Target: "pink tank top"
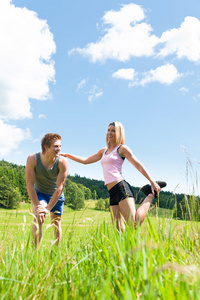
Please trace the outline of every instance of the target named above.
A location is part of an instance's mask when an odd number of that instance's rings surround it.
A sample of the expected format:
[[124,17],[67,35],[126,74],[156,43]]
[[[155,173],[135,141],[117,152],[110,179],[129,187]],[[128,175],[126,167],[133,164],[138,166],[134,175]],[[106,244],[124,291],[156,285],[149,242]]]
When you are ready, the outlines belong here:
[[107,148],[104,152],[101,161],[101,165],[102,165],[105,183],[105,185],[106,185],[115,181],[122,180],[124,179],[122,175],[122,166],[124,161],[122,157],[119,154],[117,148],[118,150],[119,146],[116,146],[113,150],[113,151],[108,154],[106,154]]

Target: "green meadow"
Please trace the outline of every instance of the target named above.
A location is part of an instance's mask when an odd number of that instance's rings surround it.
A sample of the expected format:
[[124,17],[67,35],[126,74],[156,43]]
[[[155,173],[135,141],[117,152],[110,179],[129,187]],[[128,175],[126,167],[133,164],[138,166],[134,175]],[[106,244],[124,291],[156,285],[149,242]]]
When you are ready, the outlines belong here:
[[94,210],[94,201],[86,201],[86,208],[77,212],[65,206],[62,222],[62,228],[63,234],[61,243],[58,248],[54,243],[54,238],[49,215],[46,219],[43,230],[44,237],[40,249],[34,250],[31,239],[31,223],[33,218],[31,214],[31,204],[21,204],[18,210],[12,210],[0,209],[0,299],[117,299],[188,299],[200,299],[200,249],[199,242],[200,228],[198,222],[188,221],[172,220],[170,215],[162,210],[151,210],[148,217],[142,226],[135,229],[127,226],[125,233],[120,233],[112,226],[109,212]]

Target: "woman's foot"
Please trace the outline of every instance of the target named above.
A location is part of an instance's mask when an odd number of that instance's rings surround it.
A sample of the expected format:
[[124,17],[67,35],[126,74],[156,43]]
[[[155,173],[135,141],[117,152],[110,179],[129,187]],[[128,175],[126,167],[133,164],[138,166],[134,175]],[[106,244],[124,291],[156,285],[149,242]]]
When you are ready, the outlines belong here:
[[[146,185],[141,188],[141,191],[147,196],[150,194],[152,194],[151,185],[149,184]],[[166,182],[162,181],[156,181],[157,184],[162,188],[164,188],[167,184]],[[157,198],[157,193],[155,190],[154,193],[155,198]]]

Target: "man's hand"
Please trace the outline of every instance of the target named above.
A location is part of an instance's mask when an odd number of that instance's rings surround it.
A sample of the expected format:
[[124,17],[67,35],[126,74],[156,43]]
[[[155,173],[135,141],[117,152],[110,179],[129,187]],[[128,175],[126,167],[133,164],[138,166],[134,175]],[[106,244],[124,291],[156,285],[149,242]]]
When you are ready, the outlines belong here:
[[40,204],[38,204],[35,208],[37,218],[40,223],[44,223],[44,220],[46,216],[46,214],[50,213],[49,212],[45,207],[44,205],[48,205],[45,203],[44,202],[42,206],[41,202]]
[[46,207],[41,204],[40,204],[36,206],[36,213],[38,214],[45,213],[43,214],[48,214],[49,212],[48,208],[47,210]]
[[41,214],[37,214],[37,219],[39,223],[43,224],[44,222],[44,220],[46,216],[44,213],[39,213]]

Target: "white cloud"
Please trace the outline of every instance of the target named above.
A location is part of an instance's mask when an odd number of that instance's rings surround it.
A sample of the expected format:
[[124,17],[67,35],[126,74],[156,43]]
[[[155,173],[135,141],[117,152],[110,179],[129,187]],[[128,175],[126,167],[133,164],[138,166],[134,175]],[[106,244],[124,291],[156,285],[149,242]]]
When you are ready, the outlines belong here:
[[87,79],[84,79],[78,83],[77,88],[77,92],[80,88],[81,90],[85,85],[87,81]]
[[32,113],[29,99],[32,98],[40,100],[46,99],[49,95],[49,81],[54,81],[55,72],[54,68],[54,64],[51,60],[51,56],[55,51],[55,44],[53,38],[46,21],[39,19],[36,13],[25,8],[18,8],[13,5],[10,0],[0,1],[0,118],[5,120],[12,119],[21,119],[31,117]]
[[98,88],[95,84],[95,87],[94,85],[90,91],[89,90],[89,94],[88,101],[90,102],[95,99],[103,96],[103,92],[102,89]]
[[164,32],[163,33],[160,38],[152,34],[152,28],[150,24],[145,21],[145,10],[139,5],[132,3],[131,4],[123,5],[119,11],[112,10],[105,13],[102,19],[103,25],[103,30],[102,34],[96,42],[89,43],[83,48],[78,47],[69,51],[69,55],[76,52],[88,58],[93,62],[103,62],[108,59],[112,59],[124,62],[130,60],[132,57],[153,56],[165,57],[173,54],[178,59],[186,57],[189,61],[200,62],[200,20],[194,17],[187,16],[181,24],[179,28],[173,28]]
[[39,119],[46,118],[46,115],[44,114],[39,114],[38,117]]
[[49,82],[54,80],[55,74],[54,63],[51,59],[52,54],[55,53],[55,43],[46,21],[39,19],[36,13],[25,8],[19,8],[14,6],[11,0],[1,0],[0,3],[0,156],[2,157],[18,147],[21,141],[30,138],[31,135],[29,129],[21,129],[7,123],[8,120],[22,119],[32,117],[30,98],[40,100],[46,100],[49,96]]
[[101,88],[100,89],[97,85],[93,85],[89,90],[84,89],[84,91],[82,91],[82,90],[86,84],[89,80],[90,79],[83,79],[83,80],[79,82],[77,87],[77,91],[81,90],[81,92],[83,92],[85,94],[89,95],[88,97],[88,101],[91,102],[91,101],[103,96],[103,92]]
[[42,140],[38,138],[37,138],[33,140],[32,139],[32,143],[36,143]]
[[176,54],[178,58],[181,58],[185,57],[189,60],[197,62],[198,61],[200,61],[200,20],[194,17],[186,17],[179,28],[175,28],[167,31],[163,33],[160,39],[160,42],[165,44],[165,47],[161,50],[159,54],[162,56],[168,56],[166,55]]
[[151,82],[160,82],[158,83],[169,85],[176,81],[176,80],[182,76],[182,74],[178,73],[178,72],[174,65],[170,64],[166,64],[159,67],[157,67],[154,71],[153,69],[147,72],[141,73],[135,72],[134,69],[120,69],[112,75],[114,77],[118,79],[125,79],[130,81],[129,83],[129,87],[139,85],[144,85]]
[[23,151],[16,151],[15,153],[16,155],[20,155],[23,154]]
[[23,130],[13,125],[11,125],[4,123],[1,119],[0,122],[0,159],[1,159],[12,151],[12,150],[17,149],[18,146],[23,140],[28,139],[32,136],[31,135],[29,129]]
[[114,73],[112,75],[113,78],[122,79],[129,80],[133,80],[133,79],[137,74],[134,69],[130,68],[125,69],[125,68],[121,69],[120,69]]
[[182,76],[182,74],[178,73],[178,72],[174,65],[170,64],[166,64],[157,68],[154,70],[150,70],[149,72],[145,72],[144,74],[144,78],[140,81],[140,85],[144,85],[151,82],[160,82],[158,83],[169,85],[176,81],[176,80]]
[[183,87],[178,90],[185,96],[189,91],[189,89],[184,87]]
[[107,59],[115,59],[121,61],[125,61],[129,60],[133,56],[139,57],[144,56],[150,56],[154,54],[154,48],[160,40],[154,35],[151,35],[152,28],[149,24],[145,23],[138,23],[145,19],[144,11],[141,6],[132,3],[127,5],[123,5],[120,11],[110,11],[106,12],[102,19],[104,25],[109,25],[104,29],[105,33],[96,43],[90,43],[84,48],[75,48],[70,51],[69,55],[75,52],[77,52],[85,56],[90,58],[92,62],[100,61],[104,61]]

